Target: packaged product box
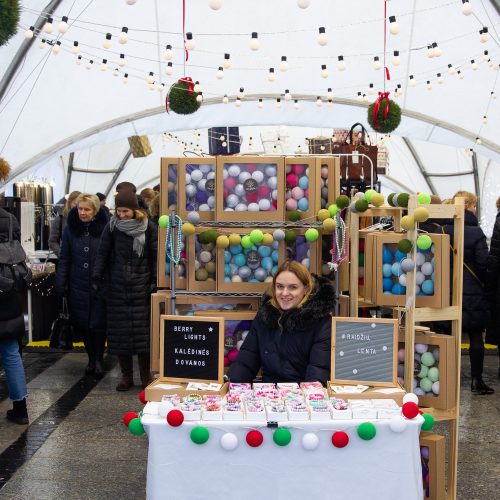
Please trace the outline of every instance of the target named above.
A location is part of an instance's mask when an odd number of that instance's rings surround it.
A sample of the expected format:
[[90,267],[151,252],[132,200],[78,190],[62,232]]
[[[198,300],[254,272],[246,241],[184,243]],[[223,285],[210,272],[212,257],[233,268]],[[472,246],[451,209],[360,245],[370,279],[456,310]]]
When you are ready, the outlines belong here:
[[[280,242],[279,249],[280,262],[284,262],[286,260],[294,260],[299,262],[305,266],[311,273],[318,274],[319,272],[319,265],[318,250],[320,238],[313,242],[307,241],[305,234],[308,229],[302,228],[296,228],[292,229],[288,229],[285,233],[292,230],[295,235]],[[322,232],[319,230],[320,236]]]
[[188,289],[191,291],[214,291],[218,288],[216,282],[217,276],[217,251],[215,243],[217,233],[213,229],[201,227],[196,227],[196,233],[187,237],[187,255],[189,272],[188,273]]
[[[292,211],[299,211],[302,220],[307,219],[315,220],[316,215],[320,207],[320,195],[318,179],[319,169],[318,159],[314,157],[285,157],[285,209],[287,214]],[[287,215],[286,220],[290,219]]]
[[423,496],[424,500],[446,500],[445,463],[445,437],[429,432],[421,432],[420,437],[420,445],[422,466],[423,470],[424,482]]

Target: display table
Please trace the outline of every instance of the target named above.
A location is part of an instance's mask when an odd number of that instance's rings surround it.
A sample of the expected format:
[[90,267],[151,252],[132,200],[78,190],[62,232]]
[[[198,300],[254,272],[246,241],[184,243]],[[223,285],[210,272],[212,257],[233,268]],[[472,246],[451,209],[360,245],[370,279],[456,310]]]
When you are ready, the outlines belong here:
[[[421,500],[423,495],[419,443],[420,427],[424,419],[420,416],[407,422],[407,427],[402,433],[394,433],[389,426],[389,420],[371,420],[378,432],[372,440],[365,441],[358,437],[356,429],[364,420],[343,420],[288,422],[278,424],[291,430],[292,440],[287,446],[278,446],[273,441],[274,428],[267,427],[267,422],[234,421],[185,421],[180,427],[173,427],[157,414],[157,403],[147,403],[141,420],[149,439],[147,478],[147,499],[152,500],[166,499],[185,500],[207,500],[237,498],[241,500],[327,500],[337,499],[348,500]],[[210,437],[205,444],[199,445],[192,442],[190,432],[197,424],[209,429]],[[246,442],[246,434],[253,429],[259,429],[265,438],[261,446],[252,449]],[[234,433],[238,439],[238,446],[232,451],[225,451],[220,444],[221,437],[228,432]],[[349,444],[343,448],[333,447],[331,438],[334,431],[345,431],[349,437]],[[319,439],[318,448],[308,451],[302,446],[302,436],[307,433],[315,433]]]

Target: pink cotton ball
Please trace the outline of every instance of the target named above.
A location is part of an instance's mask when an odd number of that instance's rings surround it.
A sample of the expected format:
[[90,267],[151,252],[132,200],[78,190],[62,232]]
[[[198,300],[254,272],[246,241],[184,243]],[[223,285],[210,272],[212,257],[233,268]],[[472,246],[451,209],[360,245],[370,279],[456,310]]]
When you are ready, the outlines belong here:
[[304,192],[305,198],[309,199],[309,188],[306,188]]
[[227,357],[230,363],[234,362],[237,356],[239,351],[237,349],[233,349],[228,353]]
[[289,211],[297,210],[298,205],[296,200],[292,198],[289,198],[286,202],[286,210]]
[[304,190],[301,188],[297,186],[292,189],[292,196],[295,200],[299,200],[303,198],[304,196]]
[[294,173],[300,176],[301,175],[303,174],[305,170],[305,166],[301,164],[294,164],[296,165],[292,165],[291,169],[293,173]]
[[297,186],[298,180],[298,176],[296,175],[297,174],[291,173],[286,176],[286,181],[287,185],[291,188],[295,188]]
[[230,365],[230,360],[229,362],[228,356],[224,356],[224,366],[227,367]]
[[398,359],[400,362],[404,362],[405,360],[405,349],[399,349],[398,352]]
[[321,172],[321,176],[323,179],[327,179],[328,177],[328,168],[326,167],[322,167]]

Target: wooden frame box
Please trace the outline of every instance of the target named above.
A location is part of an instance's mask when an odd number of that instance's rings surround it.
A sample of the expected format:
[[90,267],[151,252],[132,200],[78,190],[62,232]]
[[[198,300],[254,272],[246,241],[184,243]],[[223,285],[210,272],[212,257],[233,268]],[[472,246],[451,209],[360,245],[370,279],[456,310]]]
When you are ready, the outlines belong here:
[[328,208],[328,206],[335,203],[337,197],[341,194],[340,189],[340,158],[336,157],[317,157],[317,167],[318,173],[316,181],[316,188],[318,195],[317,197],[320,205],[319,208]]
[[[164,228],[158,227],[158,235],[157,284],[158,288],[171,288],[170,268],[166,274],[166,266],[165,257],[166,248],[165,247],[166,229]],[[181,258],[179,263],[176,267],[175,286],[176,290],[185,290],[187,283],[187,272],[186,247],[185,249],[186,241],[186,237],[182,236],[184,243],[184,248],[181,252]]]
[[[431,270],[434,259],[436,264],[432,272],[434,279],[432,295],[416,295],[416,307],[430,307],[441,308],[449,306],[450,294],[450,282],[449,278],[450,266],[449,235],[429,234],[434,246],[422,253],[425,257],[426,263]],[[389,251],[393,254],[392,261],[396,264],[400,262],[394,260],[397,251],[396,246],[399,241],[405,238],[407,234],[384,232],[378,232],[375,237],[374,258],[376,274],[375,278],[376,294],[374,304],[381,306],[406,306],[406,287],[399,288],[403,293],[397,295],[384,293],[384,264],[389,264],[384,259],[384,250]],[[393,271],[391,277],[385,279],[393,281],[393,287],[398,286],[398,278]],[[365,259],[369,258],[365,251]],[[422,275],[425,280],[428,275]]]
[[364,253],[364,267],[363,285],[358,283],[358,294],[363,298],[365,303],[375,303],[376,299],[376,282],[375,278],[377,269],[376,267],[377,263],[375,257],[376,253],[374,248],[375,246],[375,239],[378,232],[366,232],[359,231],[360,243],[360,255],[361,253],[361,239],[364,243],[363,251]]
[[[216,198],[216,220],[221,221],[239,222],[258,221],[283,221],[285,213],[285,174],[284,159],[279,157],[225,156],[218,156],[217,161],[217,182],[218,190]],[[239,210],[251,206],[257,206],[258,210]]]
[[[293,231],[297,234],[297,239],[293,244],[289,245],[283,240],[279,246],[279,263],[289,259],[298,261],[305,265],[311,273],[318,274],[320,271],[318,253],[318,243],[320,239],[314,242],[308,242],[305,237],[306,228],[294,228]],[[307,254],[308,251],[309,257]]]
[[[207,156],[202,158],[195,157],[185,158],[179,158],[178,163],[178,213],[183,220],[187,217],[188,213],[195,210],[199,213],[201,221],[210,221],[215,219],[215,208],[216,188],[216,158]],[[194,172],[196,172],[196,179],[191,178]],[[187,189],[193,192],[188,194]]]
[[[424,483],[423,500],[446,500],[445,467],[445,437],[440,435],[435,434],[428,432],[421,432],[419,441],[421,449],[421,457],[423,464],[428,469],[429,478],[427,488],[424,478]],[[428,453],[423,453],[422,448],[424,447],[428,448]],[[427,454],[429,458],[424,458]]]
[[[317,261],[318,259],[318,274],[334,282],[335,280],[335,272],[329,270],[328,263],[331,262],[331,255],[328,253],[332,243],[333,234],[324,234],[322,230],[319,230],[320,235],[317,246],[318,254]],[[349,291],[349,260],[347,259],[341,262],[338,269],[339,285],[339,291]]]
[[[285,208],[286,212],[297,210],[301,213],[303,219],[315,217],[320,207],[320,191],[318,191],[319,183],[317,179],[319,174],[318,169],[318,160],[313,157],[285,157]],[[301,192],[303,196],[299,197]]]
[[[439,348],[439,353],[438,358],[430,368],[434,365],[439,371],[439,394],[434,394],[431,392],[425,395],[419,395],[419,405],[423,407],[428,407],[445,410],[453,408],[457,402],[455,397],[457,380],[456,379],[456,338],[452,336],[433,333],[415,334],[415,345],[419,344],[428,346],[428,352],[433,352]],[[420,361],[416,357],[415,362],[415,377],[420,382],[424,377],[419,376],[425,374],[425,368],[422,373]],[[400,333],[399,338],[399,349],[404,349],[405,341],[404,333]],[[400,366],[404,367],[404,362],[399,362],[398,369],[398,375],[404,374],[404,370]]]
[[[262,293],[268,290],[271,284],[273,273],[281,263],[279,249],[279,242],[274,242],[269,246],[261,244],[255,245],[246,253],[241,244],[237,246],[230,246],[225,249],[217,248],[217,291],[222,292],[258,292]],[[251,228],[235,228],[230,231],[243,237],[249,235],[252,230]],[[244,267],[250,272],[245,274],[241,281],[232,281],[234,276],[240,276],[238,270]],[[261,247],[264,248],[265,255],[261,255]],[[231,281],[225,281],[230,278],[231,276]],[[245,259],[239,257],[241,254]],[[253,279],[259,280],[257,281],[250,281]],[[238,260],[241,259],[241,266]]]
[[177,158],[165,157],[161,158],[160,175],[160,215],[169,214],[171,210],[177,210],[178,192],[178,165],[179,159]]
[[[217,281],[217,249],[214,243],[208,243],[202,244],[199,240],[200,234],[211,228],[197,227],[195,234],[188,236],[186,240],[187,247],[188,279],[188,289],[191,291],[215,291],[217,288],[216,279]],[[209,256],[208,253],[212,254],[210,260],[207,260]]]

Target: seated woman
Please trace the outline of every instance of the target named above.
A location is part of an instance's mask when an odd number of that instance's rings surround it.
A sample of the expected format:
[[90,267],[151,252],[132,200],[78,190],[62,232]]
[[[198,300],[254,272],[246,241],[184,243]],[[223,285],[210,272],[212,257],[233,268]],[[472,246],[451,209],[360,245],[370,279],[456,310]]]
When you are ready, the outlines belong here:
[[262,366],[263,382],[286,382],[319,381],[325,385],[330,374],[331,330],[331,317],[335,304],[335,292],[329,281],[324,278],[314,276],[301,264],[295,261],[286,261],[278,269],[273,279],[270,295],[266,295],[237,357],[230,367],[227,375],[232,382],[251,382]]

